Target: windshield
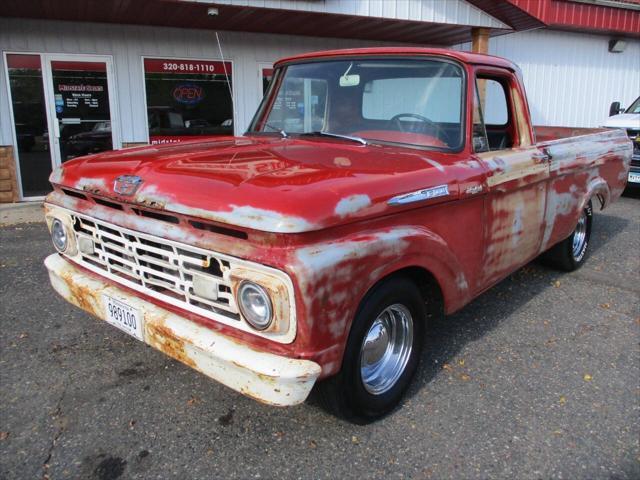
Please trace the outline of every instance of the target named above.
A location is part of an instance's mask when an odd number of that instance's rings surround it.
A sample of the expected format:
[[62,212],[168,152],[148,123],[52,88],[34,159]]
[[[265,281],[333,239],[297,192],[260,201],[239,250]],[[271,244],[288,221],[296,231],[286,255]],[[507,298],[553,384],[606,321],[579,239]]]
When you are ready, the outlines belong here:
[[376,143],[393,143],[444,150],[457,150],[463,145],[463,71],[457,64],[443,60],[425,59],[362,59],[326,61],[290,65],[278,70],[269,93],[265,98],[248,132],[252,133],[289,135],[341,135]]
[[638,97],[633,103],[625,112],[626,113],[636,114],[640,114],[640,97]]

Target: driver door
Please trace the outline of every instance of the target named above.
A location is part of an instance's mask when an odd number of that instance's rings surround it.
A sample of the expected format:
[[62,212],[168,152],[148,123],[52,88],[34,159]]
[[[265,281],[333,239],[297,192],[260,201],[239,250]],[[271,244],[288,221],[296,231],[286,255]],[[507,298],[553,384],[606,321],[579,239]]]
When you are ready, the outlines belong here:
[[549,165],[543,152],[539,151],[532,142],[533,137],[527,118],[526,99],[514,74],[501,68],[476,70],[476,85],[473,144],[477,157],[488,169],[487,185],[489,190],[486,206],[487,212],[485,230],[486,247],[483,263],[483,284],[488,287],[537,256],[542,242],[547,184],[549,176]]

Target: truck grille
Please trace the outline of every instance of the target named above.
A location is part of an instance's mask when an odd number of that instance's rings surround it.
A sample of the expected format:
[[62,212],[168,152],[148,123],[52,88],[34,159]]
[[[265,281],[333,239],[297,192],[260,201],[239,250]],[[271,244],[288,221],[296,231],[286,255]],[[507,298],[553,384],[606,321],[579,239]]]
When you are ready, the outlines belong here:
[[633,143],[633,156],[632,163],[636,166],[640,166],[640,130],[636,129],[627,129],[627,133],[630,139]]
[[[78,242],[79,251],[75,260],[87,268],[143,293],[210,318],[221,315],[232,320],[239,320],[240,316],[232,291],[230,281],[224,276],[233,266],[233,258],[150,235],[144,234],[74,213],[72,217]],[[194,293],[194,276],[208,280],[207,284],[216,286],[212,293],[207,292],[207,298]]]

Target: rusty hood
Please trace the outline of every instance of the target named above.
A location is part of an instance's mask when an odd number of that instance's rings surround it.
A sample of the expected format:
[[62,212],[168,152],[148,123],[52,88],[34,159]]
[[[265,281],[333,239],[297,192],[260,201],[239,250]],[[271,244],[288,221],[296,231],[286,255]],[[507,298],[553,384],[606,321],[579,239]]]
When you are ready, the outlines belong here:
[[[54,185],[83,191],[120,201],[262,231],[285,233],[305,232],[397,211],[399,207],[387,204],[391,198],[421,189],[448,184],[450,200],[458,192],[454,181],[443,167],[447,154],[400,147],[352,144],[347,141],[319,138],[227,137],[214,140],[185,142],[180,144],[141,147],[103,153],[71,160],[53,173],[50,180]],[[141,183],[128,191],[114,188],[116,181],[123,176],[139,177]]]

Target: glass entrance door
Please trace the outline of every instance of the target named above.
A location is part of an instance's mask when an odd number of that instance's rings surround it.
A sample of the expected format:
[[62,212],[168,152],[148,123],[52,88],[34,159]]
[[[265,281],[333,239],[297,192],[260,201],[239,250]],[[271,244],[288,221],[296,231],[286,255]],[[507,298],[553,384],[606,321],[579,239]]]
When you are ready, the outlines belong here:
[[80,57],[75,56],[47,56],[48,73],[48,101],[52,134],[51,148],[54,155],[54,163],[58,165],[73,158],[121,147],[114,117],[115,110],[113,96],[111,90],[111,68],[110,59],[102,57]]
[[13,122],[18,170],[19,186],[22,198],[37,198],[46,195],[51,189],[48,178],[52,170],[52,160],[49,141],[47,123],[47,112],[40,55],[35,54],[7,54],[6,57]]

